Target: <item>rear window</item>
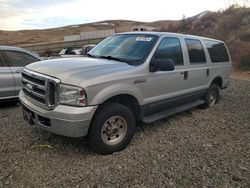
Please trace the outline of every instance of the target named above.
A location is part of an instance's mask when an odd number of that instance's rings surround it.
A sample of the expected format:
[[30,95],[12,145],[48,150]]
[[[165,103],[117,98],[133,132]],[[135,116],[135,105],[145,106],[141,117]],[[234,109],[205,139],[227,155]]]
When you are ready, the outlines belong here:
[[206,59],[205,55],[204,50],[200,41],[201,40],[193,39],[185,39],[186,44],[187,46],[189,57],[190,63],[193,64],[206,63]]
[[227,50],[225,46],[222,42],[213,41],[209,40],[204,40],[206,46],[209,52],[210,57],[212,62],[214,63],[223,62],[228,62],[229,60],[229,56]]

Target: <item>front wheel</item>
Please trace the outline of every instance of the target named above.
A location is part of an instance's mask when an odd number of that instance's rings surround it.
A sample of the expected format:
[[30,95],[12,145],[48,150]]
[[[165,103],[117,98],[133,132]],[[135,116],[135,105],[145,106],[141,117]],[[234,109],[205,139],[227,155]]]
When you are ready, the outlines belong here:
[[96,152],[100,154],[110,154],[119,151],[123,149],[128,145],[132,138],[134,134],[135,130],[135,118],[133,114],[130,109],[125,106],[118,103],[107,103],[100,107],[96,113],[92,121],[88,135],[87,140],[88,145]]
[[214,105],[219,101],[220,93],[220,89],[217,85],[213,84],[209,87],[209,89],[205,97],[205,101],[204,105],[201,106],[205,108],[206,108],[210,107]]

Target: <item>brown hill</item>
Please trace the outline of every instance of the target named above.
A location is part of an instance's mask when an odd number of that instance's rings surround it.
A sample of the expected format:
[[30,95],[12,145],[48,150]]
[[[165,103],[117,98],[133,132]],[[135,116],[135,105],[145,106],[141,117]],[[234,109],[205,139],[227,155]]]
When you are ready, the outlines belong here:
[[104,21],[92,23],[68,26],[56,28],[40,30],[31,30],[9,31],[0,31],[0,44],[11,45],[18,45],[36,43],[53,42],[64,41],[64,36],[78,34],[83,31],[89,31],[109,29],[114,29],[118,32],[130,31],[136,26],[141,25],[155,27],[169,26],[172,23],[178,23],[178,21],[168,21],[146,22],[142,22],[126,20],[107,20],[109,21]]
[[207,11],[196,16],[178,21],[167,21],[165,20],[153,22],[142,22],[126,20],[111,20],[93,23],[76,25],[42,30],[33,30],[11,31],[0,31],[0,44],[11,45],[19,45],[46,42],[50,42],[63,41],[63,37],[66,35],[78,34],[82,31],[86,31],[108,29],[114,28],[118,32],[131,31],[134,26],[142,25],[159,28],[160,31],[178,32],[204,36],[215,38],[225,41],[229,47],[235,68],[246,70],[250,70],[250,8],[232,6],[224,11],[214,12],[209,12]]

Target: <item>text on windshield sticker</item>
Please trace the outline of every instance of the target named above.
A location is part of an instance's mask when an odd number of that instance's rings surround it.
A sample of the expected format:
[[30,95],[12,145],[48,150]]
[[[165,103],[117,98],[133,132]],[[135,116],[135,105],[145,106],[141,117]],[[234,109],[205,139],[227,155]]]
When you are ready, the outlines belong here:
[[136,41],[141,41],[150,42],[152,39],[152,37],[138,37],[137,36]]

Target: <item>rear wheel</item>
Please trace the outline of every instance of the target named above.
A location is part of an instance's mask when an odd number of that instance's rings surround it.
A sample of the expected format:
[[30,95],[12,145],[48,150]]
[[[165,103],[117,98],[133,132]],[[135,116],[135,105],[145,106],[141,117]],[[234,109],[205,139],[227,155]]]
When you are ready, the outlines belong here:
[[128,145],[134,134],[135,130],[135,119],[133,114],[130,109],[125,106],[118,103],[108,103],[106,104],[100,107],[100,108],[95,115],[92,121],[90,129],[88,135],[87,141],[90,147],[96,152],[100,154],[110,154],[119,151],[123,149]]
[[209,89],[205,97],[205,102],[203,106],[202,104],[202,107],[207,108],[212,106],[216,104],[219,100],[220,93],[220,89],[217,85],[213,84],[212,84]]

